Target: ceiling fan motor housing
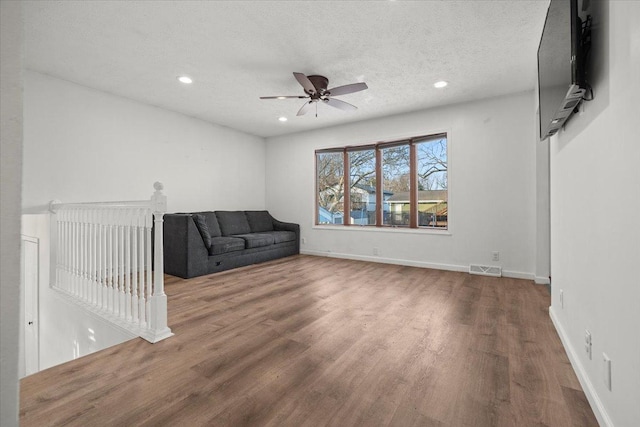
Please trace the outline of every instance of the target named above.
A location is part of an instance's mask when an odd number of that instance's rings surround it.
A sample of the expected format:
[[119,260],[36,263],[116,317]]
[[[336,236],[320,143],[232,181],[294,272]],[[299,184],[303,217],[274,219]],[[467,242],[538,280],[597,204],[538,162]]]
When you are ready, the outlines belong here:
[[311,75],[306,77],[309,79],[316,89],[316,93],[310,93],[305,88],[305,92],[311,96],[311,99],[318,99],[322,96],[327,92],[328,83],[328,79],[326,77],[318,75]]

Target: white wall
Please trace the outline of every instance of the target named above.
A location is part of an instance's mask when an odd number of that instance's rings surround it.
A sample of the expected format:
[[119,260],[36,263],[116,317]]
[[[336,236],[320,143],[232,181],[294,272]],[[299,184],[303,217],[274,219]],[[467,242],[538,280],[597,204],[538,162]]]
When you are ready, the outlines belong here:
[[17,426],[19,409],[18,398],[18,357],[20,306],[20,235],[20,223],[22,152],[22,62],[23,45],[22,30],[22,3],[3,1],[0,4],[0,179],[0,354],[0,425],[7,427]]
[[[608,45],[592,56],[598,63],[608,65],[594,86],[595,100],[586,104],[584,113],[573,117],[564,131],[550,140],[551,178],[551,240],[552,302],[550,312],[594,410],[602,425],[640,426],[640,282],[639,278],[640,252],[640,84],[640,2],[612,2],[608,3],[609,15]],[[603,378],[603,351],[612,359],[612,391],[606,388]],[[589,359],[584,349],[585,328],[591,331],[593,359]],[[564,308],[560,305],[559,293],[564,291]]]
[[26,212],[39,212],[53,199],[70,202],[148,199],[153,192],[153,182],[160,181],[164,184],[170,212],[181,211],[239,209],[261,209],[265,206],[264,167],[265,146],[262,138],[119,97],[27,70],[25,75],[24,110],[24,164],[23,207]]
[[[471,263],[502,265],[506,275],[533,279],[535,275],[536,240],[536,165],[535,114],[533,92],[519,94],[361,122],[352,124],[267,139],[267,206],[276,218],[299,223],[306,243],[301,246],[304,252],[414,265],[463,270]],[[425,232],[379,231],[357,227],[339,228],[313,227],[315,205],[314,149],[362,144],[447,131],[449,138],[449,210],[450,234],[430,234]],[[500,251],[501,261],[496,263],[491,261],[491,251]],[[373,256],[373,247],[379,247],[380,256]]]

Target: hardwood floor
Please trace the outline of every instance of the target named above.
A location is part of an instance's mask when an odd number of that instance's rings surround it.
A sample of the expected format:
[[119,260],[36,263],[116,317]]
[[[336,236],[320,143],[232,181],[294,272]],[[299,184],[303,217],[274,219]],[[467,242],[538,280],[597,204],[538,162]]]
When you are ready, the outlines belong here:
[[139,338],[22,379],[20,423],[24,426],[163,426],[241,426],[248,425],[281,426],[594,426],[598,425],[548,316],[549,297],[546,288],[523,280],[474,276],[469,274],[302,255],[187,281],[166,275],[166,291],[169,297],[169,324],[176,336],[153,345]]

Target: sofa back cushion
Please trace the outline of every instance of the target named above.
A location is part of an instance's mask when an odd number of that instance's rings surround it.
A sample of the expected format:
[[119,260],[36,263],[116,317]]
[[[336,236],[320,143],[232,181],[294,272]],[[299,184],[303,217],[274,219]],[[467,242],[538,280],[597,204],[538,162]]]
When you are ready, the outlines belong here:
[[215,213],[212,211],[204,211],[202,212],[196,212],[193,214],[200,214],[205,218],[209,231],[211,237],[218,237],[222,236],[221,230],[216,217]]
[[204,215],[200,214],[192,214],[192,218],[201,236],[205,246],[209,249],[212,243],[211,238],[210,232]]
[[272,218],[268,211],[245,211],[246,216],[252,233],[260,232],[273,231],[273,225]]
[[223,236],[230,236],[238,234],[246,234],[252,232],[244,212],[242,211],[217,211],[215,212],[222,235]]

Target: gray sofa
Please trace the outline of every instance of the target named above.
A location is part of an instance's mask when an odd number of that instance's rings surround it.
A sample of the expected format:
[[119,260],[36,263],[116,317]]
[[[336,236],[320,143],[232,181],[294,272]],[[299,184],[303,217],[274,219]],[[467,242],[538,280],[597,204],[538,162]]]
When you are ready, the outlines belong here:
[[206,211],[208,212],[164,214],[164,273],[185,278],[190,278],[293,255],[299,253],[300,230],[298,224],[281,222],[273,218],[268,211]]

